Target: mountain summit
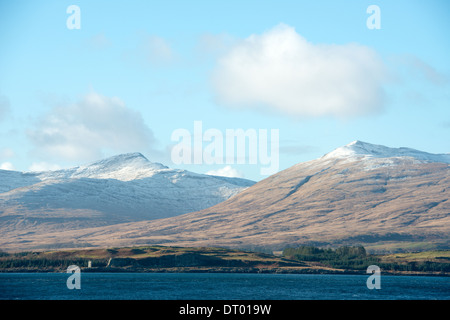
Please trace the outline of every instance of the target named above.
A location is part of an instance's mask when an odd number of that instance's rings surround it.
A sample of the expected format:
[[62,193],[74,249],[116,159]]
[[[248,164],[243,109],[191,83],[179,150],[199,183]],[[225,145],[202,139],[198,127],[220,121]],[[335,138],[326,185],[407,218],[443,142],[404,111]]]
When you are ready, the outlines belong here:
[[354,160],[362,157],[381,158],[388,158],[409,157],[418,160],[437,162],[450,163],[450,154],[433,154],[409,148],[402,147],[400,148],[392,148],[381,145],[372,144],[356,140],[346,145],[338,148],[327,154],[323,157],[324,159],[331,158],[341,158],[349,160]]
[[71,177],[74,178],[82,178],[115,179],[123,181],[129,181],[149,177],[162,170],[167,170],[169,168],[159,163],[153,163],[140,153],[128,153],[115,156],[89,164],[85,166],[77,168],[73,173]]
[[128,153],[114,156],[87,164],[82,166],[67,169],[52,171],[30,172],[26,174],[37,176],[40,180],[63,179],[78,179],[82,178],[103,179],[114,179],[122,181],[129,181],[149,177],[162,170],[169,169],[169,168],[159,163],[153,163],[140,153]]

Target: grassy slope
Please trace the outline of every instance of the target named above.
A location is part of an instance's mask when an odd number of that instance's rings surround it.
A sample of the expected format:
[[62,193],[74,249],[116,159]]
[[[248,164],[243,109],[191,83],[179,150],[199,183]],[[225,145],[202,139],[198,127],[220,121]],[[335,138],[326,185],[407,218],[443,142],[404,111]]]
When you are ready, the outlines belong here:
[[391,263],[394,262],[400,263],[419,262],[424,262],[426,261],[444,263],[450,263],[450,250],[435,250],[433,251],[428,251],[412,253],[399,253],[393,254],[383,255],[381,261]]

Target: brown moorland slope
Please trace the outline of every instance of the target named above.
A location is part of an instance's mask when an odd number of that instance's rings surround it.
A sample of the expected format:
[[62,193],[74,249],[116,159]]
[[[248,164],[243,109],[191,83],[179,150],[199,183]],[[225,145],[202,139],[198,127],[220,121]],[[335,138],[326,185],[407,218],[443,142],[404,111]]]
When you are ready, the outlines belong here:
[[450,165],[444,161],[429,160],[423,156],[416,157],[414,152],[384,152],[389,148],[356,142],[341,150],[335,151],[321,158],[296,165],[263,180],[226,201],[204,210],[164,219],[117,224],[112,226],[58,231],[47,233],[18,234],[2,241],[1,247],[6,249],[99,246],[127,246],[147,244],[190,246],[222,246],[238,248],[262,248],[278,250],[290,245],[308,244],[321,245],[363,245],[368,248],[391,249],[407,249],[448,248],[450,240]]

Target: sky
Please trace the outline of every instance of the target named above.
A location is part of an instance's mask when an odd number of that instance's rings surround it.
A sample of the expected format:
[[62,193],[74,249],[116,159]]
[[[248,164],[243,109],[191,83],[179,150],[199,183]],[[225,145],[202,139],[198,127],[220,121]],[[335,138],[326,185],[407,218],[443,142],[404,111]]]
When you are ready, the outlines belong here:
[[[392,147],[408,147],[432,153],[450,153],[450,18],[450,1],[357,0],[335,1],[204,0],[142,1],[66,1],[60,0],[10,1],[0,0],[0,169],[23,171],[56,170],[85,164],[121,153],[140,152],[151,161],[195,172],[247,178],[257,181],[300,162],[312,160],[355,140]],[[228,147],[232,130],[249,135],[246,143]]]

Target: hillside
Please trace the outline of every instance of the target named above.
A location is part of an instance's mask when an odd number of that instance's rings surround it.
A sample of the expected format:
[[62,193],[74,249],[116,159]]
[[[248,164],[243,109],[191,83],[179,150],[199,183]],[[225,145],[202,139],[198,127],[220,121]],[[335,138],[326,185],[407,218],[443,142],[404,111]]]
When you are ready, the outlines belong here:
[[149,244],[185,246],[220,246],[234,248],[281,250],[285,247],[307,244],[320,246],[363,245],[370,251],[400,251],[450,248],[450,175],[449,154],[437,155],[406,148],[392,148],[356,141],[314,160],[298,164],[262,180],[227,200],[202,210],[164,219],[123,223],[107,226],[93,226],[82,229],[29,234],[13,234],[0,245],[4,248],[51,248],[62,247],[69,243],[80,246],[131,246]]

